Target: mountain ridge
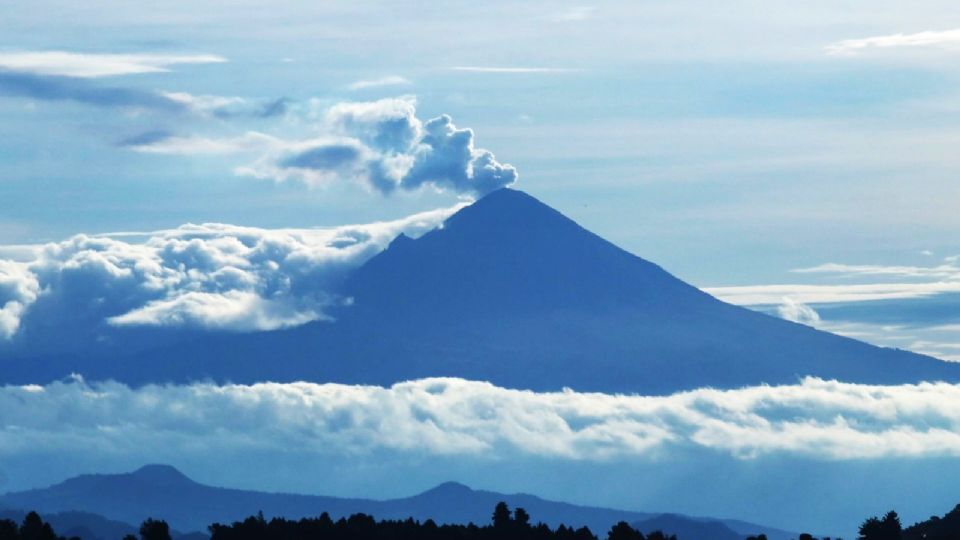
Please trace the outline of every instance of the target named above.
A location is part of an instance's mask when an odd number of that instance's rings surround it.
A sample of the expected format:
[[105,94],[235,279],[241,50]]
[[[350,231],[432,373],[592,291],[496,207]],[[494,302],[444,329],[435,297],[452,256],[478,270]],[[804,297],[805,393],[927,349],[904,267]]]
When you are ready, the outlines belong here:
[[[542,521],[554,527],[562,523],[579,527],[585,525],[601,537],[617,521],[647,523],[663,514],[658,514],[579,505],[544,499],[527,493],[507,494],[475,489],[458,482],[446,482],[409,497],[382,500],[282,493],[259,492],[209,486],[195,481],[171,466],[151,465],[129,473],[79,475],[49,487],[0,495],[0,508],[34,509],[44,515],[70,512],[91,515],[112,525],[115,529],[121,524],[138,524],[147,517],[162,518],[181,531],[203,530],[213,522],[230,523],[261,511],[266,517],[281,516],[292,518],[315,516],[327,511],[334,519],[361,512],[379,519],[433,519],[440,523],[486,523],[495,504],[503,500],[513,507],[522,507],[530,513],[534,521]],[[772,540],[787,540],[792,533],[752,523],[671,514],[674,525],[696,530],[698,522],[717,522],[741,535],[765,533]],[[682,540],[701,540],[690,536]]]

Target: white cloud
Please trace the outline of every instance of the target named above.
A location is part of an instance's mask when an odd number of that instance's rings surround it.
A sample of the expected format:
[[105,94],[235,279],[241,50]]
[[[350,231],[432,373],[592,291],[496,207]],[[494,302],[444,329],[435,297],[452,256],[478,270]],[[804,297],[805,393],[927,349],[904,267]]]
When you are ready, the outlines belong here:
[[517,67],[495,66],[455,66],[448,69],[455,71],[481,73],[523,74],[546,73],[562,73],[575,72],[580,70],[573,69],[550,67]]
[[939,294],[960,292],[960,282],[945,281],[928,283],[897,283],[829,285],[785,284],[716,287],[707,287],[702,290],[727,302],[739,305],[775,305],[780,303],[784,297],[789,297],[804,304],[817,303],[839,303],[897,299],[922,298]]
[[828,263],[812,267],[795,269],[790,272],[801,274],[822,274],[834,276],[845,280],[856,278],[872,279],[878,277],[899,278],[904,281],[889,283],[797,284],[783,284],[719,287],[706,287],[705,291],[728,302],[740,305],[778,305],[785,296],[801,304],[818,303],[840,303],[882,300],[921,298],[943,294],[960,292],[960,268],[955,257],[945,257],[942,263],[931,266],[882,265],[855,265],[835,263]]
[[300,307],[286,298],[268,299],[254,291],[238,290],[228,290],[224,292],[208,292],[190,291],[168,298],[150,301],[145,305],[124,314],[108,318],[109,323],[119,326],[160,326],[206,328],[226,328],[245,331],[268,330],[299,325],[326,318],[320,309],[323,303],[315,309],[306,306]]
[[26,264],[18,261],[0,259],[0,339],[10,339],[19,329],[21,318],[28,305],[35,301],[40,291],[40,286],[36,276],[32,275],[28,269]]
[[874,265],[855,265],[832,263],[828,263],[812,267],[790,270],[795,273],[815,273],[838,274],[849,276],[894,276],[916,278],[931,278],[960,280],[960,270],[955,261],[945,261],[942,265],[924,267],[920,266]]
[[844,40],[828,45],[825,49],[828,54],[838,56],[852,56],[870,49],[879,48],[930,47],[953,48],[960,48],[960,29],[942,31],[927,31],[910,34],[901,33],[857,39]]
[[243,98],[232,96],[206,95],[196,95],[184,92],[165,92],[161,94],[173,101],[183,104],[192,110],[199,113],[210,113],[216,111],[244,105],[247,101]]
[[594,16],[597,10],[597,8],[593,6],[573,6],[562,10],[552,15],[551,20],[558,22],[573,22],[586,20]]
[[348,89],[353,90],[360,90],[388,86],[399,86],[410,85],[411,81],[401,76],[395,75],[391,75],[375,79],[361,80],[355,82],[348,85]]
[[143,242],[123,241],[125,234],[116,237],[79,235],[63,242],[34,247],[31,260],[0,260],[0,338],[15,338],[20,329],[34,325],[34,340],[43,327],[52,327],[64,341],[71,330],[94,331],[102,324],[178,326],[246,331],[280,328],[325,318],[324,309],[342,301],[335,289],[347,272],[379,252],[402,231],[414,237],[433,228],[463,205],[450,208],[426,212],[395,221],[322,229],[261,229],[218,224],[188,225],[175,229],[143,234]]
[[63,51],[21,51],[17,52],[0,52],[0,69],[4,69],[41,75],[49,75],[91,78],[146,73],[167,72],[171,66],[182,64],[203,64],[227,62],[227,59],[220,56],[207,54],[187,55],[124,54],[79,53]]
[[808,378],[796,385],[751,387],[734,390],[702,389],[665,396],[610,395],[569,391],[542,393],[501,388],[488,383],[451,378],[436,378],[398,383],[390,387],[306,383],[235,385],[146,386],[134,389],[118,383],[55,382],[44,387],[0,387],[0,456],[10,457],[29,452],[121,452],[130,448],[163,448],[193,452],[221,448],[279,452],[312,451],[330,454],[352,454],[387,450],[429,455],[457,455],[493,458],[521,455],[576,460],[601,460],[662,455],[670,447],[702,448],[744,459],[773,454],[796,455],[828,460],[910,457],[960,456],[960,386],[942,383],[893,386],[858,385]]
[[817,312],[812,308],[789,297],[784,297],[778,309],[778,313],[783,319],[798,323],[814,326],[818,325],[821,321]]
[[125,144],[124,147],[135,152],[177,155],[215,155],[254,152],[258,153],[271,150],[280,150],[285,146],[283,141],[267,134],[251,131],[242,135],[228,138],[217,138],[194,135],[181,136],[177,135],[169,135],[145,141]]

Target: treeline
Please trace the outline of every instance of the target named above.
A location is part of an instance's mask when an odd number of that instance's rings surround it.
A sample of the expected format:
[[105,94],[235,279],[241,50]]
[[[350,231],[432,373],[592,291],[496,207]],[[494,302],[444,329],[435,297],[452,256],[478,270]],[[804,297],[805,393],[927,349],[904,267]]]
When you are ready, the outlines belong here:
[[[431,519],[422,522],[410,518],[403,520],[377,520],[371,516],[360,513],[334,520],[325,512],[318,517],[293,520],[277,517],[267,520],[262,513],[231,524],[214,523],[207,528],[212,540],[600,540],[588,527],[575,528],[562,525],[552,528],[543,523],[532,524],[530,515],[521,507],[511,511],[505,502],[496,505],[489,525],[437,524]],[[960,504],[941,518],[936,516],[903,529],[898,515],[892,511],[881,517],[870,517],[859,526],[859,540],[960,540]],[[20,524],[8,519],[0,519],[0,540],[83,540],[75,536],[68,538],[60,535],[35,512],[29,512]],[[678,540],[676,536],[657,531],[645,534],[622,520],[606,532],[605,540]],[[166,521],[151,518],[144,521],[139,528],[139,540],[171,540],[171,532]],[[810,534],[801,534],[797,540],[816,540]],[[746,537],[748,540],[767,540],[764,535]],[[128,535],[121,540],[138,540],[135,535]]]
[[[429,519],[422,522],[410,518],[403,520],[377,520],[371,516],[360,513],[334,520],[325,512],[318,517],[293,520],[277,517],[267,520],[261,513],[230,524],[215,523],[207,528],[212,540],[600,540],[588,527],[576,528],[560,525],[554,529],[543,523],[532,524],[530,515],[521,507],[511,511],[506,503],[501,502],[496,505],[489,525],[480,526],[473,524],[438,524]],[[82,540],[76,537],[67,538],[57,535],[50,524],[43,521],[36,512],[30,512],[20,525],[10,520],[0,520],[0,540]],[[656,531],[645,535],[625,522],[620,522],[607,531],[606,540],[678,540],[675,536]],[[170,528],[165,521],[150,518],[142,523],[139,530],[140,540],[172,540]],[[128,535],[121,540],[138,540],[134,535]]]
[[[35,512],[30,512],[24,518],[22,523],[18,525],[15,521],[7,519],[0,520],[0,540],[68,540],[62,536],[58,536],[51,525],[47,523]],[[76,537],[71,537],[69,540],[81,540]]]
[[942,517],[934,516],[925,521],[924,520],[904,529],[896,512],[891,511],[882,517],[871,517],[862,523],[859,531],[861,540],[955,540],[960,538],[960,505],[957,506]]
[[[532,524],[530,515],[521,507],[511,511],[506,503],[501,502],[496,505],[489,525],[480,526],[473,524],[436,524],[432,519],[422,522],[409,518],[405,520],[377,520],[373,517],[362,513],[335,520],[325,513],[318,517],[293,520],[274,518],[268,521],[260,515],[229,525],[215,524],[208,527],[212,540],[465,540],[598,540],[597,536],[587,527],[576,528],[560,525],[554,529],[543,523]],[[659,531],[644,535],[625,522],[621,522],[611,528],[606,537],[609,540],[677,540],[675,536],[668,536]]]

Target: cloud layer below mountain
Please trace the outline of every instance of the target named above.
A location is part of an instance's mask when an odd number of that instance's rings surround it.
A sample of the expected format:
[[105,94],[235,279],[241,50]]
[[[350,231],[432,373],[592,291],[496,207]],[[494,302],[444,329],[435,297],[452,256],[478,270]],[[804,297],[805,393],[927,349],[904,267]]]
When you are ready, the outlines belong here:
[[135,389],[113,382],[87,383],[78,379],[43,386],[8,386],[0,389],[0,456],[64,450],[123,454],[132,450],[150,460],[151,448],[216,456],[221,451],[266,451],[284,453],[291,449],[329,454],[355,454],[385,450],[427,455],[463,455],[495,459],[522,456],[556,459],[604,461],[614,459],[663,458],[671,448],[700,448],[747,460],[772,453],[828,460],[847,460],[904,457],[960,456],[960,386],[936,383],[895,386],[869,386],[807,378],[795,385],[753,387],[724,391],[705,389],[655,397],[570,392],[539,393],[501,388],[488,383],[449,378],[436,378],[398,383],[388,388],[314,383],[235,385],[147,386]]

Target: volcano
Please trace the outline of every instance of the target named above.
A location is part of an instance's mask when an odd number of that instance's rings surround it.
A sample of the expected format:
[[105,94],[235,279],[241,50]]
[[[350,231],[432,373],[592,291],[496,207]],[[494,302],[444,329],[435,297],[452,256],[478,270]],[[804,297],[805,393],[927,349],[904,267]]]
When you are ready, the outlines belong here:
[[352,274],[340,292],[351,300],[334,312],[334,321],[316,322],[292,329],[248,334],[207,334],[127,355],[90,354],[10,362],[4,382],[42,382],[78,372],[89,379],[114,379],[134,384],[207,379],[238,382],[302,380],[386,385],[409,379],[446,376],[489,381],[500,386],[540,390],[573,389],[591,391],[659,394],[707,386],[729,388],[759,384],[795,383],[804,376],[877,384],[960,379],[960,366],[905,351],[878,347],[728,304],[674,277],[659,266],[615,246],[523,192],[501,188],[455,214],[440,227],[417,239],[401,236]]

